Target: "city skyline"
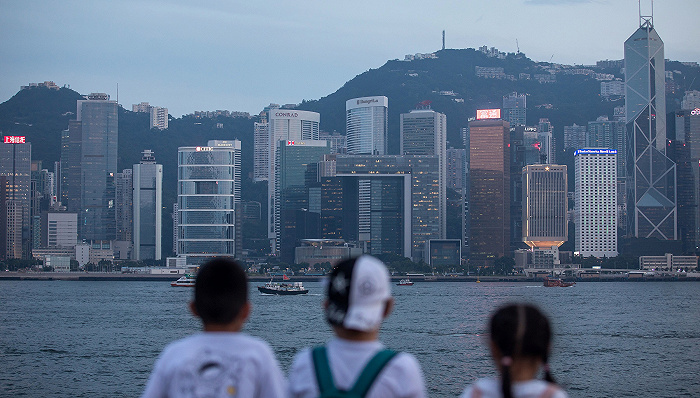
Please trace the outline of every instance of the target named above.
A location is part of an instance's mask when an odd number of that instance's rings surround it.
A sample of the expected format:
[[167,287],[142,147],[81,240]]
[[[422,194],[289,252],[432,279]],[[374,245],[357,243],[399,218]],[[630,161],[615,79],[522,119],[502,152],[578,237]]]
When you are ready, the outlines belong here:
[[[0,56],[5,60],[3,77],[0,81],[0,102],[9,99],[22,84],[53,79],[59,86],[67,84],[79,92],[106,92],[116,99],[119,84],[119,102],[126,107],[145,101],[167,107],[174,116],[201,110],[227,109],[257,113],[269,103],[299,103],[303,99],[318,99],[333,92],[347,81],[370,68],[377,68],[390,59],[402,59],[407,54],[431,52],[441,49],[441,31],[446,30],[446,48],[475,48],[485,45],[507,52],[521,51],[535,61],[569,64],[591,64],[604,59],[623,59],[623,48],[621,43],[638,24],[638,8],[636,2],[512,0],[507,7],[491,7],[485,4],[433,4],[435,18],[404,23],[419,3],[375,5],[381,11],[368,16],[362,6],[341,8],[335,5],[300,5],[280,7],[277,3],[214,3],[193,5],[183,2],[170,3],[167,8],[155,1],[139,2],[139,12],[133,12],[135,4],[73,1],[56,4],[45,2],[5,2],[0,20],[0,32],[6,39],[0,45]],[[661,26],[668,59],[700,62],[700,49],[690,44],[690,38],[700,35],[700,28],[692,19],[700,10],[700,3],[687,0],[669,0],[654,8],[655,25]],[[569,22],[575,16],[576,20],[593,21],[606,29],[592,29],[589,24],[574,25]],[[642,4],[642,14],[649,15],[649,4]],[[283,70],[279,66],[279,59],[285,59]],[[109,53],[95,50],[109,48]]]

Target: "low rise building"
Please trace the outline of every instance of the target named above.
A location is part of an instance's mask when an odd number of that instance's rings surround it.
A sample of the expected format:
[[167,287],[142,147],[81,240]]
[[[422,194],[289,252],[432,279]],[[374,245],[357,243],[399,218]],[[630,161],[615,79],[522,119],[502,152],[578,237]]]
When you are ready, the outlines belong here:
[[698,256],[676,256],[670,253],[667,253],[663,256],[640,256],[639,261],[640,269],[656,271],[668,271],[673,272],[684,271],[688,271],[697,269],[698,263]]

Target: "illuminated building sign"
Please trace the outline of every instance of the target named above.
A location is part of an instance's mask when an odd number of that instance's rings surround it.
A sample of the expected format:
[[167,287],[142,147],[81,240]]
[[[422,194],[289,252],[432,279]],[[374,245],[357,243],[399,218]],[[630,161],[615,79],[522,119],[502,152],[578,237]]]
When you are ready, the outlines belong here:
[[690,112],[690,114],[695,116],[696,115],[700,115],[700,108],[696,108]]
[[500,119],[501,115],[501,110],[499,109],[483,109],[481,110],[477,110],[476,117],[477,120],[488,119]]
[[213,149],[213,147],[199,147],[199,146],[194,149],[198,152],[203,151],[212,151]]
[[4,136],[4,143],[7,144],[25,144],[26,142],[26,137],[24,136]]
[[582,154],[617,154],[617,150],[613,149],[580,149],[574,152],[574,156],[576,156]]

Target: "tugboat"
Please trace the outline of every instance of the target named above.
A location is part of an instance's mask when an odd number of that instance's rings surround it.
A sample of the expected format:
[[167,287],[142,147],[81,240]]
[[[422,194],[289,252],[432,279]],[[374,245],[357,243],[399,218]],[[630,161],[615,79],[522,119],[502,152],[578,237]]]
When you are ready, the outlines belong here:
[[410,286],[414,285],[414,282],[411,282],[410,279],[402,279],[395,285],[400,286]]
[[188,273],[181,277],[175,281],[171,282],[171,286],[174,287],[193,287],[195,286],[196,274],[190,274]]
[[[260,292],[265,294],[282,295],[292,295],[307,294],[309,289],[304,289],[302,282],[275,282],[271,281],[262,286],[258,286],[257,288]],[[285,274],[282,280],[290,280]]]
[[548,287],[569,287],[573,286],[576,282],[565,282],[558,278],[555,278],[545,277],[543,286]]

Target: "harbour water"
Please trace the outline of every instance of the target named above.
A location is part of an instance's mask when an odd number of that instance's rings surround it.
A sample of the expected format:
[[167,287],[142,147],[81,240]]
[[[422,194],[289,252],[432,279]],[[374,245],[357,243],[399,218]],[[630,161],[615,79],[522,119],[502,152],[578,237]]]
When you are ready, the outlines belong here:
[[[420,282],[410,287],[393,286],[396,303],[394,312],[384,325],[381,338],[388,347],[413,353],[422,365],[430,397],[455,397],[474,379],[495,374],[485,344],[484,331],[489,313],[504,302],[523,301],[538,304],[552,319],[555,335],[551,365],[555,377],[573,397],[700,397],[700,282],[580,283],[571,288],[545,288],[536,283],[510,283]],[[0,397],[134,397],[141,393],[156,357],[168,342],[200,330],[199,322],[187,312],[187,303],[191,298],[192,288],[172,288],[167,282],[71,281],[0,281]],[[260,295],[251,283],[252,315],[244,331],[267,340],[276,352],[284,371],[288,370],[294,355],[301,348],[323,343],[331,335],[321,313],[322,283],[304,283],[311,290],[309,295],[283,297]]]

